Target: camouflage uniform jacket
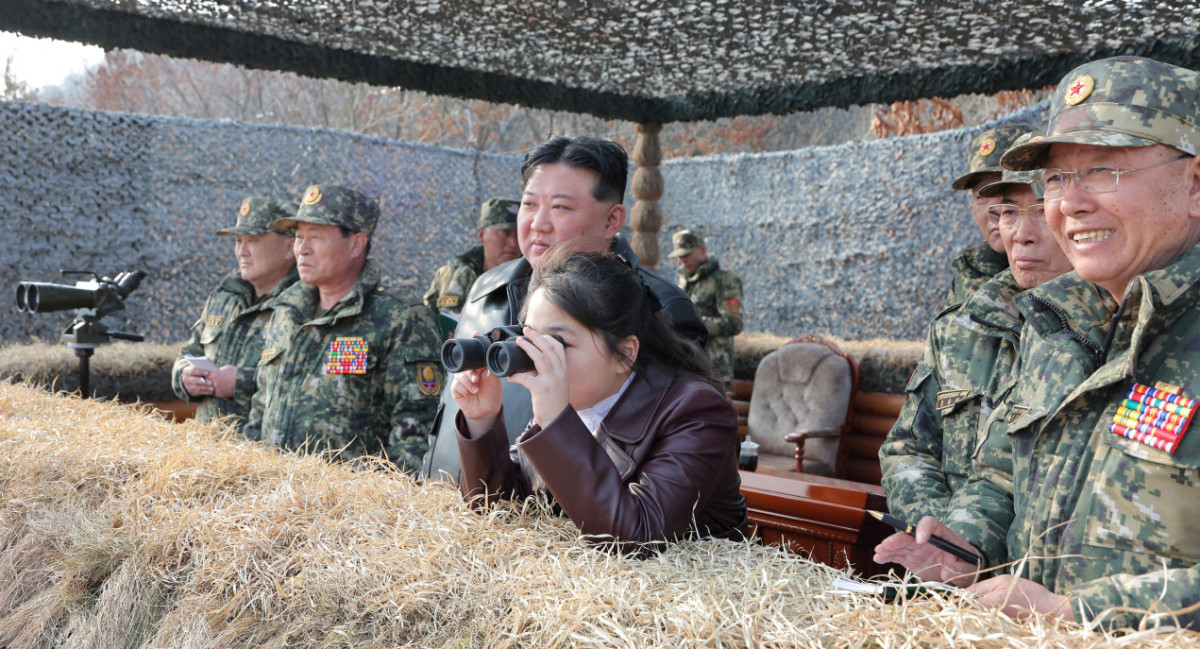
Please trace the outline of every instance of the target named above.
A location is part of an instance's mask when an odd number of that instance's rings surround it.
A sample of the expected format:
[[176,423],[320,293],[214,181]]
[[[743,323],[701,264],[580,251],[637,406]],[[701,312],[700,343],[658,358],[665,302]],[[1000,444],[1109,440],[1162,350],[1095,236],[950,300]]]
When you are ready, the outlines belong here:
[[[914,524],[926,515],[948,522],[947,513],[971,474],[972,460],[983,442],[982,429],[995,404],[1014,385],[1011,371],[1016,358],[1021,320],[1012,298],[1020,291],[1010,270],[1003,270],[960,305],[945,309],[930,326],[924,354],[907,386],[908,399],[879,453],[889,511]],[[974,519],[978,512],[957,511],[953,526],[995,563],[1006,560],[1006,548],[1003,537],[975,532],[990,527],[987,521],[979,525]],[[1012,518],[1001,513],[997,524],[1006,525]]]
[[189,401],[193,398],[182,385],[182,373],[189,365],[182,355],[206,356],[218,366],[232,365],[237,368],[234,394],[231,398],[201,397],[194,417],[200,421],[207,421],[224,416],[233,416],[233,426],[240,427],[250,409],[252,396],[256,390],[255,371],[263,346],[263,337],[265,326],[271,315],[271,308],[279,295],[299,279],[295,268],[271,291],[256,301],[254,287],[241,278],[237,271],[228,274],[207,298],[201,317],[192,328],[190,340],[183,346],[172,370],[172,386],[175,393],[181,398]]
[[962,303],[985,283],[997,274],[1009,267],[1007,256],[1003,253],[997,253],[987,243],[965,250],[951,263],[955,273],[944,306],[947,307]]
[[477,277],[483,273],[484,257],[483,245],[477,245],[460,255],[453,261],[440,267],[424,297],[426,304],[436,311],[459,314],[469,292]]
[[711,258],[690,275],[682,267],[677,270],[677,282],[679,287],[684,290],[695,305],[708,332],[708,339],[704,349],[713,369],[714,375],[728,384],[733,378],[734,336],[741,332],[744,322],[741,312],[743,293],[741,280],[737,275],[721,269],[716,258]]
[[321,452],[339,448],[344,459],[383,453],[405,470],[416,470],[428,445],[429,424],[435,413],[443,379],[439,356],[439,335],[430,310],[423,304],[380,284],[379,267],[369,259],[360,278],[343,299],[321,315],[318,289],[301,281],[278,298],[258,368],[258,388],[244,434],[288,449]]
[[[1117,606],[1162,612],[1194,605],[1200,590],[1200,530],[1196,508],[1200,493],[1200,431],[1187,430],[1173,454],[1110,432],[1110,424],[1134,382],[1152,387],[1159,382],[1179,387],[1184,396],[1195,399],[1200,392],[1200,246],[1191,248],[1166,269],[1144,273],[1130,281],[1122,305],[1072,272],[1019,296],[1016,303],[1026,319],[1007,427],[1012,454],[1013,480],[1007,503],[1002,495],[982,496],[962,506],[977,508],[1014,507],[1015,517],[1007,535],[1010,561],[1030,557],[1020,574],[1057,593],[1072,596],[1075,613],[1089,618]],[[1104,620],[1113,627],[1137,624],[1139,616],[1126,611]],[[1200,630],[1200,611],[1180,615],[1180,624]]]

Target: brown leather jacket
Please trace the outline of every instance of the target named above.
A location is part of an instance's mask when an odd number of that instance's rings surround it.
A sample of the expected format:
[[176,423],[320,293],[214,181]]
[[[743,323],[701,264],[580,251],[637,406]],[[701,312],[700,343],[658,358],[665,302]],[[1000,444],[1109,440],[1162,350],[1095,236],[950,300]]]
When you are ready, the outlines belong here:
[[461,414],[456,420],[461,466],[460,490],[467,501],[483,495],[521,498],[545,490],[584,534],[602,541],[617,539],[630,550],[642,544],[684,537],[706,536],[739,539],[746,533],[747,505],[741,493],[737,462],[736,416],[726,398],[708,383],[695,375],[677,374],[660,364],[650,363],[637,375],[602,423],[595,438],[570,406],[544,429],[532,423],[511,448],[502,414],[495,426],[476,439],[468,439]]

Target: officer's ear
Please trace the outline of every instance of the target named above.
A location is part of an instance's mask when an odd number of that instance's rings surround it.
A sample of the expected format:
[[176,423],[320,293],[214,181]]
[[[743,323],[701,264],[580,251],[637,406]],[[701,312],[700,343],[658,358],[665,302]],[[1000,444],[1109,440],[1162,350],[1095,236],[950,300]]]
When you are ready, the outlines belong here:
[[1195,219],[1200,219],[1200,156],[1193,156],[1187,160],[1187,175],[1190,182],[1190,188],[1188,206],[1189,204],[1189,217]]
[[359,232],[354,232],[351,237],[351,256],[355,258],[364,257],[369,240],[366,234]]

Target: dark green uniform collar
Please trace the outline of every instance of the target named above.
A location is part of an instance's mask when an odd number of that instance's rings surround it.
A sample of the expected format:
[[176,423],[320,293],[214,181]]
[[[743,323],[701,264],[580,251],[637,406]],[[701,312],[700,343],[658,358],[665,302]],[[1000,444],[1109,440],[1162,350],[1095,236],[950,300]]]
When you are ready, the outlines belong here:
[[1017,284],[1011,269],[1004,269],[984,284],[974,293],[967,298],[962,305],[960,318],[964,325],[973,330],[988,329],[998,330],[1017,334],[1022,323],[1021,315],[1013,299],[1023,290]]
[[238,296],[247,305],[252,305],[258,303],[264,303],[280,295],[299,280],[298,273],[294,265],[287,275],[269,292],[260,298],[256,298],[256,292],[253,285],[241,278],[240,271],[234,271],[223,277],[220,286],[221,290]]
[[960,275],[965,274],[976,276],[991,277],[1008,268],[1009,264],[1006,254],[994,252],[988,244],[984,244],[964,251],[959,257],[954,260],[953,265]]
[[481,245],[477,245],[458,256],[459,261],[473,270],[477,276],[485,272],[483,267],[485,262],[484,247]]
[[1016,298],[1017,305],[1028,322],[1043,336],[1062,331],[1070,332],[1073,337],[1087,341],[1098,350],[1106,349],[1107,334],[1113,314],[1120,308],[1124,314],[1137,312],[1139,323],[1144,323],[1157,308],[1170,306],[1200,281],[1200,244],[1189,249],[1164,269],[1149,271],[1133,278],[1125,290],[1125,307],[1120,307],[1108,292],[1089,282],[1083,280],[1073,271],[1022,294]]

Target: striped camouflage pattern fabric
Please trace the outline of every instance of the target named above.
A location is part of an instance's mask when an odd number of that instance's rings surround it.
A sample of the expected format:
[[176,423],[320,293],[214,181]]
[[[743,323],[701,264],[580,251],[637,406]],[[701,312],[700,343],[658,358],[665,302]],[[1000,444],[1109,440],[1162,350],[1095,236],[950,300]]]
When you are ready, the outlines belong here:
[[[1114,433],[1110,426],[1134,385],[1169,387],[1190,400],[1200,398],[1200,247],[1194,247],[1165,269],[1144,273],[1131,281],[1120,306],[1107,293],[1069,273],[1017,297],[1017,305],[1026,319],[1016,371],[1017,381],[1005,405],[1003,420],[1012,464],[1012,484],[982,490],[961,506],[968,509],[1015,513],[1006,541],[1013,571],[1060,594],[1073,596],[1075,613],[1091,619],[1101,614],[1107,627],[1136,626],[1145,616],[1137,611],[1164,613],[1194,605],[1200,588],[1200,518],[1195,515],[1200,496],[1200,431],[1187,429],[1173,453]],[[1177,618],[1183,625],[1200,630],[1200,611],[1191,611]],[[1003,464],[1006,459],[988,460],[997,449],[985,447],[981,465]],[[1005,533],[1000,525],[992,533]],[[1157,620],[1171,624],[1169,616]]]
[[953,277],[942,308],[960,304],[994,277],[1009,267],[1007,256],[993,250],[986,243],[963,251],[952,263]]
[[271,316],[273,305],[280,294],[299,279],[295,268],[271,291],[258,300],[253,286],[241,278],[239,270],[229,273],[207,298],[200,318],[192,328],[189,339],[182,348],[172,370],[172,387],[177,396],[188,401],[196,400],[183,387],[182,373],[189,365],[183,355],[206,356],[218,366],[232,365],[237,368],[233,397],[225,398],[207,396],[200,398],[194,417],[198,421],[206,422],[221,417],[231,416],[229,424],[239,430],[250,410],[252,396],[256,390],[255,373],[263,347],[266,325]]
[[432,312],[421,301],[380,284],[380,267],[369,259],[360,280],[336,306],[320,314],[318,289],[301,281],[278,298],[258,367],[257,386],[244,434],[290,450],[305,452],[335,452],[350,461],[366,455],[385,456],[405,470],[416,471],[428,446],[428,436],[444,380],[440,359],[440,336]]
[[[1006,560],[1005,535],[993,533],[989,521],[977,522],[976,517],[990,512],[954,511],[952,502],[966,484],[972,470],[972,464],[986,433],[985,424],[996,403],[1013,385],[1011,370],[1015,360],[1021,322],[1012,298],[1020,291],[1010,270],[1004,270],[961,304],[943,311],[931,325],[922,358],[907,386],[907,400],[879,453],[883,475],[882,483],[891,513],[914,524],[927,515],[947,522],[983,553],[990,563]],[[1000,512],[996,526],[1011,521],[1011,513]]]
[[737,275],[721,268],[716,258],[711,258],[690,275],[682,267],[677,270],[677,282],[679,287],[684,290],[695,305],[708,332],[708,339],[703,349],[710,363],[714,376],[729,385],[733,378],[734,362],[734,338],[744,327],[744,318],[742,311],[743,292],[741,280]]

